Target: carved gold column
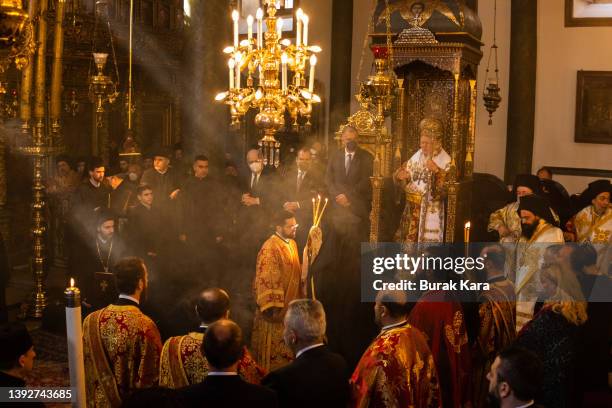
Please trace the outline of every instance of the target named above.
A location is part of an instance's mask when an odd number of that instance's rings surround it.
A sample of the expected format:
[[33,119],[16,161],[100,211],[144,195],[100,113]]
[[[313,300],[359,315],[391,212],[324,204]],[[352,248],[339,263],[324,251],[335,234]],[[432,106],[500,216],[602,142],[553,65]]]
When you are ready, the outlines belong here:
[[[31,122],[31,97],[33,77],[33,70],[34,64],[32,59],[28,65],[23,69],[20,90],[20,114],[22,133],[25,136],[29,137],[31,129],[30,120]],[[38,0],[30,0],[28,6],[28,13],[33,20],[37,20],[36,14],[38,10]],[[34,25],[36,28],[37,24]]]
[[460,97],[459,92],[459,83],[460,73],[454,73],[454,103],[452,123],[451,154],[451,162],[449,172],[446,223],[445,237],[444,241],[449,243],[454,242],[456,217],[458,205],[457,199],[459,190],[457,163],[457,156],[460,138],[459,121],[459,112],[460,106],[459,101]]
[[405,92],[403,87],[404,79],[397,79],[398,87],[397,91],[398,95],[395,105],[396,107],[394,122],[395,122],[393,140],[393,154],[392,171],[398,169],[402,163],[402,138],[404,134],[404,114]]
[[55,146],[62,147],[63,143],[61,133],[61,115],[62,109],[61,104],[63,57],[63,46],[64,38],[63,27],[65,0],[56,0],[56,17],[55,28],[54,45],[53,62],[51,84],[51,103],[50,108],[51,132],[50,145]]
[[477,95],[476,80],[469,80],[470,94],[469,122],[468,125],[468,139],[466,144],[465,171],[465,177],[469,178],[473,175],[474,161],[475,130],[475,123],[477,104]]

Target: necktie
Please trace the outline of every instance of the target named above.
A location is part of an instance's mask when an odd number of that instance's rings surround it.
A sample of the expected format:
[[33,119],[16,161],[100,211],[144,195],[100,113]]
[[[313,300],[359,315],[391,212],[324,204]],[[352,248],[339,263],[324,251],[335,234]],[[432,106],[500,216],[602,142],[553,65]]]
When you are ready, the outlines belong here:
[[298,173],[297,184],[297,190],[299,193],[301,185],[304,177],[304,173],[303,171],[299,171]]
[[345,157],[345,171],[346,175],[348,175],[352,159],[352,154],[354,153],[347,153]]
[[251,189],[254,189],[256,187],[258,179],[258,174],[256,173],[252,173]]

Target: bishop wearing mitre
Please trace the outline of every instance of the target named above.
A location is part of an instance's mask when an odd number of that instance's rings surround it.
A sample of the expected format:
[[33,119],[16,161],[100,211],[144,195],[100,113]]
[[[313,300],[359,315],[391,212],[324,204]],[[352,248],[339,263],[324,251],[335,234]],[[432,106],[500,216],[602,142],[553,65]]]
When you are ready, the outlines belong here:
[[395,241],[405,244],[420,242],[443,242],[444,226],[444,210],[445,180],[450,167],[451,158],[442,146],[444,130],[442,122],[433,118],[425,118],[419,123],[420,149],[393,174],[394,182],[406,192],[406,202],[399,227],[395,234]]

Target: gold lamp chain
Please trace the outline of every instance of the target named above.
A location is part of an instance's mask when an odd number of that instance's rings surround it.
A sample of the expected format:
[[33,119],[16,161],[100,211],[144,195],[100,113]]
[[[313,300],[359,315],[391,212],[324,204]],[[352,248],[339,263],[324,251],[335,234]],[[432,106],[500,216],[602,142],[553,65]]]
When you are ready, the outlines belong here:
[[128,130],[132,130],[132,74],[133,52],[133,14],[134,0],[130,0],[130,12],[129,35],[129,55],[128,78],[128,110],[127,114],[128,118]]
[[387,53],[387,57],[389,64],[390,69],[392,69],[393,53],[391,38],[392,38],[391,27],[390,16],[391,14],[389,6],[389,0],[385,0],[386,14],[385,18],[386,22],[386,33]]
[[376,12],[377,0],[372,0],[373,5],[372,6],[372,10],[370,14],[370,17],[367,31],[364,37],[360,58],[358,72],[357,70],[355,81],[358,84],[360,79],[363,66],[364,58],[368,40],[369,35],[373,33],[373,29],[374,13]]

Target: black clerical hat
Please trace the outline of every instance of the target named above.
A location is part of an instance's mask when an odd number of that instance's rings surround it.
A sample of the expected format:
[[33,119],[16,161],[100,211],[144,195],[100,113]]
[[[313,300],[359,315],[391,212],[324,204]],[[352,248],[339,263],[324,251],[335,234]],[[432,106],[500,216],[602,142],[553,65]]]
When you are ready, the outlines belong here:
[[154,157],[164,157],[170,160],[172,157],[172,153],[170,149],[166,147],[161,147],[157,149],[156,149],[154,153]]
[[112,210],[105,208],[100,207],[96,211],[96,227],[100,226],[102,224],[107,221],[111,220],[115,221],[117,217],[116,215]]
[[521,210],[526,210],[531,212],[535,215],[546,220],[549,224],[557,225],[555,220],[551,209],[550,208],[548,201],[544,198],[536,194],[531,194],[520,198],[519,203],[518,211],[519,215]]
[[588,188],[581,193],[580,198],[581,208],[586,207],[591,204],[592,200],[600,194],[604,192],[608,192],[612,194],[612,185],[610,180],[605,179],[601,179],[589,183]]
[[0,361],[5,365],[12,363],[31,348],[33,344],[31,337],[24,325],[20,323],[8,323],[0,326]]
[[515,198],[516,196],[516,191],[518,186],[522,186],[530,188],[534,194],[542,195],[543,192],[540,180],[537,176],[529,174],[520,174],[515,177],[514,187],[513,192]]

